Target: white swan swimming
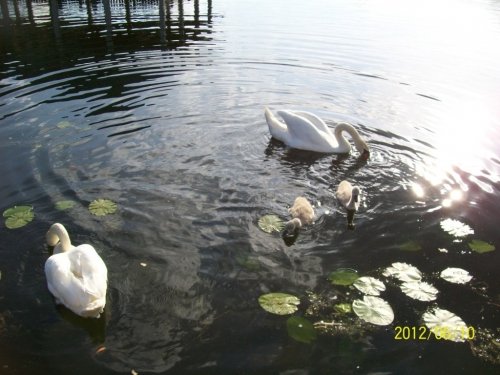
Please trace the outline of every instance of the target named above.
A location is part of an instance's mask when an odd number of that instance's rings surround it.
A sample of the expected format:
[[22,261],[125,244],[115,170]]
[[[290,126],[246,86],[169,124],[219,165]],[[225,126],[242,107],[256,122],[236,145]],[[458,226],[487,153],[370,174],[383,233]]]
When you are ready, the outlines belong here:
[[361,191],[358,186],[354,186],[349,182],[343,179],[339,185],[336,192],[336,196],[339,201],[347,210],[348,216],[347,215],[348,225],[349,229],[354,229],[353,219],[355,214],[358,210],[360,205],[361,199]]
[[297,232],[303,225],[308,225],[312,223],[315,217],[314,210],[312,206],[306,198],[302,197],[297,197],[294,202],[293,206],[288,210],[292,217],[290,221],[286,222],[285,225],[284,233],[290,235]]
[[62,224],[54,223],[46,234],[46,239],[49,246],[55,246],[53,255],[48,258],[45,264],[45,272],[49,291],[53,294],[58,304],[62,304],[75,313],[83,317],[93,317],[98,318],[103,311],[106,301],[107,277],[107,270],[106,265],[91,245],[83,244],[76,247],[72,245],[68,233]]
[[283,118],[284,122],[277,119],[267,107],[265,109],[265,115],[271,136],[285,143],[288,147],[324,153],[350,153],[351,146],[342,133],[347,132],[352,138],[356,148],[365,158],[369,157],[369,148],[367,144],[352,125],[345,123],[338,123],[334,129],[333,133],[321,119],[312,113],[301,111],[280,110],[277,113]]

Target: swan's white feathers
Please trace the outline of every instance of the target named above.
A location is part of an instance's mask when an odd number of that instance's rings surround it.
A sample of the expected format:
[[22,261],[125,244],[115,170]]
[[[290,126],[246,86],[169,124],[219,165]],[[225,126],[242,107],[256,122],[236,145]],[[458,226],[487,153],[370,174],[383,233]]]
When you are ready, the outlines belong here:
[[290,146],[289,147],[307,150],[313,150],[319,152],[326,152],[336,146],[336,144],[332,143],[333,138],[323,129],[319,128],[307,118],[299,115],[291,111],[282,110],[277,112],[284,119],[288,132],[288,139],[284,142]]
[[303,117],[310,121],[317,129],[322,131],[326,133],[329,133],[330,131],[328,127],[324,121],[316,115],[312,113],[304,111],[295,111],[292,113],[294,113],[299,116]]
[[265,108],[265,115],[271,136],[285,143],[289,147],[306,150],[324,153],[347,153],[351,151],[351,146],[342,133],[346,132],[351,136],[358,151],[365,157],[369,157],[369,148],[358,132],[352,125],[345,123],[338,123],[335,127],[333,132],[329,129],[325,122],[315,115],[309,112],[301,111],[280,110],[277,113],[283,118],[284,122],[277,119],[268,108]]
[[[45,272],[49,291],[54,295],[57,303],[64,305],[78,315],[85,317],[98,317],[103,310],[106,302],[107,276],[107,270],[106,265],[91,245],[85,244],[75,247],[71,245],[67,248],[61,247],[61,242],[56,246],[60,252],[53,255],[48,258],[45,264]],[[69,236],[66,242],[70,244]],[[59,234],[64,235],[61,230]]]

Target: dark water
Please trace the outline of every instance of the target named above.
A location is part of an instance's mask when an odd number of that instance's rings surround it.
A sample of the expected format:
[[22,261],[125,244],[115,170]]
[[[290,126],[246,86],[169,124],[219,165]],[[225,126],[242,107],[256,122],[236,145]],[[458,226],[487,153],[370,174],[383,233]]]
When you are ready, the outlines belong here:
[[[439,222],[449,217],[471,225],[477,237],[499,247],[500,133],[500,2],[483,0],[411,1],[173,1],[163,7],[156,1],[60,1],[5,1],[0,32],[0,209],[27,203],[35,206],[35,221],[17,230],[0,227],[0,369],[7,374],[158,373],[262,373],[305,374],[360,373],[496,373],[499,367],[473,356],[468,344],[439,341],[394,341],[394,326],[417,326],[425,308],[436,305],[458,314],[471,327],[492,329],[499,326],[499,251],[483,254],[470,252],[465,241],[456,243],[440,229]],[[440,294],[435,304],[412,301],[393,288],[385,295],[395,310],[395,322],[360,341],[322,335],[310,346],[287,337],[286,318],[263,312],[256,299],[263,293],[277,291],[295,294],[306,304],[307,292],[328,290],[327,275],[341,266],[367,273],[397,261],[409,262],[431,276],[450,266],[467,269],[484,293],[432,279]],[[82,320],[63,308],[56,307],[46,287],[43,266],[49,253],[43,237],[51,222],[64,222],[76,244],[93,243],[109,268],[109,287],[104,319]],[[370,160],[362,163],[355,152],[349,156],[321,155],[288,149],[270,138],[262,111],[266,105],[273,109],[290,108],[315,112],[331,125],[340,120],[354,123],[373,149]],[[257,228],[258,217],[271,212],[284,216],[297,195],[306,195],[319,209],[316,223],[302,232],[294,245],[288,248],[278,235],[268,235]],[[366,196],[352,232],[346,229],[345,214],[334,199],[334,188],[344,178],[360,185]],[[119,213],[102,218],[93,217],[86,211],[89,201],[104,197],[118,202]],[[56,211],[53,204],[65,198],[79,203],[70,211]],[[400,244],[415,240],[423,249],[415,252],[400,251]]]

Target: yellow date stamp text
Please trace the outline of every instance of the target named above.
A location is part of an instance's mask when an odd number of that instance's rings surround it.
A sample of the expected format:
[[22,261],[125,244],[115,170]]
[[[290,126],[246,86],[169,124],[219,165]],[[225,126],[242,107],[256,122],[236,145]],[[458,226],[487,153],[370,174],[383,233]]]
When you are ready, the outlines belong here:
[[395,326],[394,337],[395,340],[426,340],[433,339],[442,340],[461,341],[474,339],[476,331],[473,326],[459,326],[455,327],[445,326],[437,326],[430,328],[423,326]]

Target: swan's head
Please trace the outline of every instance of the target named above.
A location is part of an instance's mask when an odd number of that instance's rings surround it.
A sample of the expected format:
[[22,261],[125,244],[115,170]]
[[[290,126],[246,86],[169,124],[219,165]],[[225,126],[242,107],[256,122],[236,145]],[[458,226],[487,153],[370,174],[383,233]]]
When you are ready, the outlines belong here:
[[299,218],[295,218],[285,223],[285,227],[283,233],[284,236],[291,236],[295,235],[302,226],[301,220]]
[[358,151],[361,155],[361,158],[366,160],[367,159],[369,158],[370,154],[370,149],[368,145],[363,139],[359,138],[360,139],[355,140],[355,146]]
[[59,238],[57,234],[53,230],[49,230],[46,234],[46,241],[49,246],[53,247],[57,245],[59,241]]
[[360,203],[360,198],[361,192],[359,187],[355,186],[352,189],[352,202],[354,202],[355,207],[358,208]]

